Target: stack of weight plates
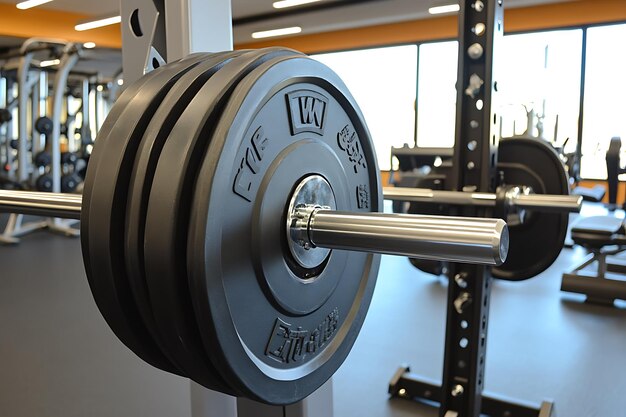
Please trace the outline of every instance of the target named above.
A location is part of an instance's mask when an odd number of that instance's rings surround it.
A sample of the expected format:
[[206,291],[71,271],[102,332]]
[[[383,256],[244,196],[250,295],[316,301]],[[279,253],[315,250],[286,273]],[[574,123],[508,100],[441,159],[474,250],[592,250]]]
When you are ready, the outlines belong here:
[[323,384],[345,360],[359,332],[371,300],[379,264],[379,255],[334,250],[314,271],[295,263],[286,245],[285,209],[295,185],[306,175],[322,175],[333,188],[338,210],[380,211],[382,196],[373,146],[362,116],[347,88],[335,74],[320,63],[289,49],[267,49],[192,55],[155,70],[126,88],[109,114],[96,141],[85,181],[81,227],[84,260],[90,286],[98,307],[117,337],[142,359],[159,369],[189,378],[210,389],[273,404],[288,404],[301,400]]

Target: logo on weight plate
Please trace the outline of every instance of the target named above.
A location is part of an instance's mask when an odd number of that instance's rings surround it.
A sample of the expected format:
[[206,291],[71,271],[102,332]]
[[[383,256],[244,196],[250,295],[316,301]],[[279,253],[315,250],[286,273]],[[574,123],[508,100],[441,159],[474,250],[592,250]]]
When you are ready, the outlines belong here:
[[360,148],[360,144],[356,133],[350,125],[346,125],[341,131],[337,133],[337,142],[341,150],[345,151],[348,156],[350,162],[352,162],[355,174],[357,174],[359,166],[367,170],[367,165],[362,151]]
[[262,125],[256,129],[250,140],[250,145],[245,148],[245,152],[236,166],[236,173],[234,177],[233,191],[240,196],[248,201],[252,201],[252,190],[253,180],[256,174],[260,171],[265,149],[266,149],[269,139],[265,136]]
[[324,96],[314,91],[308,90],[298,90],[286,94],[292,136],[304,132],[309,132],[323,135],[324,124],[328,103],[328,99]]
[[306,330],[301,327],[294,328],[292,324],[287,323],[279,318],[276,319],[266,350],[266,356],[282,363],[291,363],[305,360],[307,355],[313,355],[324,347],[327,342],[336,332],[338,328],[339,315],[337,307],[316,328],[311,331]]

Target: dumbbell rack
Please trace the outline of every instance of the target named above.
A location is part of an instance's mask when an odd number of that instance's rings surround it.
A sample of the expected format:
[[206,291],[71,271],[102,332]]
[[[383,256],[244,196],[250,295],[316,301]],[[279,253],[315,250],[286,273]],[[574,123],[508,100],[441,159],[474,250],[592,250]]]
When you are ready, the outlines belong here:
[[[549,417],[552,412],[552,402],[544,401],[540,406],[524,405],[507,400],[483,396],[490,297],[492,280],[490,268],[480,265],[452,264],[447,272],[449,277],[443,379],[441,387],[410,373],[409,367],[400,367],[390,381],[389,392],[392,396],[412,400],[439,404],[441,417],[477,417],[483,414],[491,416],[530,417]],[[454,190],[472,192],[494,192],[497,180],[497,169],[498,136],[500,119],[497,114],[497,70],[494,66],[494,59],[503,35],[503,0],[460,1],[456,129],[452,171],[450,177],[450,187]],[[497,215],[492,209],[476,206],[459,207],[454,215],[487,217]]]
[[[32,129],[32,148],[30,154],[34,157],[39,151],[43,151],[42,140],[43,135],[35,133],[34,122],[36,115],[45,116],[48,85],[47,73],[40,71],[36,75],[30,70],[35,52],[48,48],[52,45],[61,45],[60,40],[31,38],[24,43],[20,51],[21,56],[17,70],[18,88],[18,157],[17,182],[23,184],[28,182],[34,183],[38,174],[29,158],[28,140],[29,136],[27,110],[29,97],[31,97],[31,111],[33,123]],[[53,128],[51,138],[51,165],[52,191],[57,193],[61,191],[60,121],[65,91],[69,74],[79,58],[78,50],[76,44],[67,44],[64,49],[62,57],[54,78],[54,96],[52,102],[52,112]],[[78,236],[79,231],[71,226],[75,221],[64,221],[57,218],[48,218],[44,220],[25,223],[23,215],[12,213],[9,218],[6,226],[0,237],[0,243],[11,244],[19,243],[19,237],[41,229],[47,229],[53,232],[74,237]]]

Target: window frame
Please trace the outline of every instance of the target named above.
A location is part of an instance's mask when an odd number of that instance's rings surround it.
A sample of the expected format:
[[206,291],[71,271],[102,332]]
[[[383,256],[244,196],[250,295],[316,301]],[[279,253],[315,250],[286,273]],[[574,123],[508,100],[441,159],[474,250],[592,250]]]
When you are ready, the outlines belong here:
[[[580,160],[582,152],[583,129],[584,125],[585,86],[587,54],[587,32],[590,28],[614,26],[626,24],[626,20],[618,20],[620,21],[601,22],[579,25],[559,26],[525,30],[505,31],[503,36],[512,35],[518,35],[567,30],[582,30],[580,80],[578,126],[578,132],[576,140],[576,157]],[[420,52],[420,45],[427,44],[454,41],[459,39],[455,37],[450,38],[445,38],[424,40],[413,42],[406,42],[380,45],[372,44],[364,45],[358,48],[344,49],[330,49],[317,51],[313,54],[321,54],[356,51],[379,48],[414,45],[417,47],[417,70],[415,75],[416,79],[416,103],[414,111],[415,122],[413,140],[415,146],[417,142],[418,120],[419,107],[417,104],[417,100],[419,93],[419,76]],[[605,180],[594,178],[580,178],[580,180],[601,181]]]

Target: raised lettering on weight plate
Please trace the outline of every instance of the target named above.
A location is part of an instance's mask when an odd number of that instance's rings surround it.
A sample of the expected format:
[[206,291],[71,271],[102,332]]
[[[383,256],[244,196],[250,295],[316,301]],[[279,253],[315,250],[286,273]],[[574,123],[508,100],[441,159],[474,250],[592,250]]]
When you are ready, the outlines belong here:
[[245,152],[237,166],[237,171],[234,176],[233,191],[240,196],[248,201],[252,202],[252,188],[254,176],[260,172],[261,168],[261,164],[269,139],[264,135],[263,127],[258,127],[250,139],[250,145],[246,147]]
[[361,184],[356,187],[356,191],[357,205],[359,209],[369,209],[369,189],[367,185],[365,184]]
[[304,360],[308,355],[312,355],[321,350],[337,331],[338,327],[339,315],[338,310],[336,307],[314,330],[305,330],[300,327],[295,328],[292,324],[287,323],[279,318],[276,319],[266,350],[266,356],[282,363],[289,363],[298,362]]
[[304,132],[309,132],[323,135],[325,118],[327,109],[328,99],[324,96],[314,91],[308,90],[297,90],[287,94],[287,102],[292,136]]
[[353,163],[353,167],[355,174],[358,173],[358,166],[362,167],[363,169],[367,169],[367,165],[362,151],[360,148],[360,144],[356,133],[350,125],[346,125],[337,135],[337,140],[339,148],[348,154],[349,161]]

